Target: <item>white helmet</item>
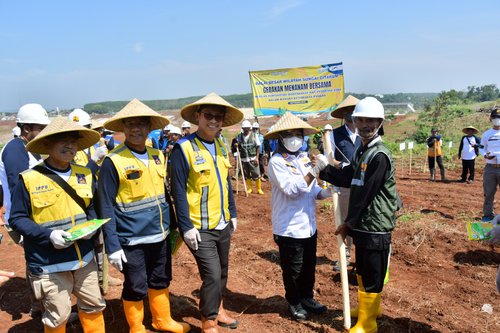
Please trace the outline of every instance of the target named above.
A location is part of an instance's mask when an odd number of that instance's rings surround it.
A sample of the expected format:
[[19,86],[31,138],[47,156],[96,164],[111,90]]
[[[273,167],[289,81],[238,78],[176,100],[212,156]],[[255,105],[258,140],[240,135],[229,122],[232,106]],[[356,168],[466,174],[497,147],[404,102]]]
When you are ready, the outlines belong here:
[[172,129],[173,125],[169,124],[165,126],[164,129],[165,131],[169,131],[169,133]]
[[258,128],[260,128],[260,126],[258,122],[254,122],[252,126],[253,129]]
[[182,135],[181,130],[180,128],[176,126],[172,126],[170,130],[170,134],[173,134]]
[[88,113],[81,109],[74,109],[68,116],[68,120],[74,122],[78,123],[81,126],[87,126],[91,124],[91,121],[90,116]]
[[21,129],[17,126],[13,128],[12,131],[12,135],[15,137],[19,137],[21,134]]
[[381,102],[379,102],[376,98],[372,97],[366,97],[358,102],[353,112],[352,117],[360,117],[375,118],[384,119],[384,108]]
[[330,124],[326,124],[324,127],[324,130],[333,130],[332,126]]
[[241,128],[251,128],[252,126],[249,120],[244,120],[242,123]]
[[183,128],[191,128],[191,124],[187,121],[184,121],[181,126]]
[[40,104],[32,103],[21,106],[17,114],[16,122],[19,124],[33,124],[48,125],[50,122],[47,112]]

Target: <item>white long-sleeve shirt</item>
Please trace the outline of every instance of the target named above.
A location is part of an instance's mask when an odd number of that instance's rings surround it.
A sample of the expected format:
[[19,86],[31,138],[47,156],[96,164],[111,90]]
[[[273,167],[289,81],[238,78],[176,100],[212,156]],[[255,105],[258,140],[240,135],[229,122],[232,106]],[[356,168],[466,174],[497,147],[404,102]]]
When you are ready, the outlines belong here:
[[273,234],[281,236],[303,239],[313,236],[316,232],[316,223],[315,214],[316,200],[328,197],[321,192],[322,188],[317,185],[316,179],[308,186],[304,178],[311,168],[312,165],[307,153],[303,152],[296,156],[292,155],[275,153],[270,160],[268,168],[268,173],[272,186],[271,204],[272,212],[272,220]]
[[486,159],[486,164],[500,164],[500,130],[496,130],[492,128],[483,133],[481,140],[481,144],[484,148],[480,148],[480,154],[484,157],[489,151],[490,155],[497,157],[492,159]]

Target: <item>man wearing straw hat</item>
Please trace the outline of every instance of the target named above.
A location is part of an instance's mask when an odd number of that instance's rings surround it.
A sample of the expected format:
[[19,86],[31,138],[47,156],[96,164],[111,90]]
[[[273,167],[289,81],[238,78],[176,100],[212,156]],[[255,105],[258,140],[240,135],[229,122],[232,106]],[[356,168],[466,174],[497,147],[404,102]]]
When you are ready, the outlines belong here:
[[307,319],[309,312],[319,314],[327,311],[326,307],[314,299],[314,292],[317,240],[315,213],[316,200],[324,199],[331,196],[331,189],[323,189],[317,184],[316,177],[329,163],[324,155],[318,155],[316,164],[313,168],[307,152],[299,151],[304,142],[304,136],[314,134],[317,130],[299,118],[287,112],[278,121],[272,130],[263,137],[267,139],[277,139],[278,143],[276,151],[271,158],[268,165],[268,173],[272,188],[271,200],[272,214],[272,226],[274,239],[279,248],[280,262],[285,290],[285,295],[292,318],[296,320],[303,320]]
[[38,154],[47,154],[48,158],[33,168],[22,173],[13,193],[10,226],[24,237],[24,248],[30,279],[35,296],[42,301],[45,310],[42,319],[45,333],[52,332],[63,333],[71,311],[71,294],[76,295],[80,319],[84,332],[105,332],[103,313],[105,302],[99,288],[96,263],[94,258],[93,243],[93,233],[76,241],[68,241],[70,235],[66,230],[96,217],[93,205],[93,194],[95,187],[95,182],[90,169],[71,163],[77,152],[94,144],[99,140],[99,134],[92,130],[84,128],[63,118],[58,118],[53,121],[34,139],[29,142],[26,147],[28,151]]
[[98,183],[99,205],[99,216],[112,218],[103,228],[106,249],[110,263],[125,274],[122,298],[126,319],[132,332],[146,332],[143,322],[144,316],[144,298],[148,295],[153,328],[157,330],[181,333],[191,330],[189,324],[176,322],[171,316],[169,293],[169,285],[172,277],[171,266],[171,250],[166,239],[170,228],[175,221],[171,211],[170,198],[165,186],[166,171],[163,152],[145,145],[150,130],[162,128],[169,123],[168,119],[157,113],[137,99],[134,99],[104,124],[105,128],[125,134],[125,142],[117,146],[104,160],[100,170]]
[[358,307],[351,311],[351,316],[358,317],[357,324],[348,331],[352,333],[377,332],[376,318],[381,316],[381,295],[384,284],[388,281],[389,263],[391,251],[391,233],[395,226],[395,215],[398,204],[395,179],[395,167],[389,150],[384,144],[380,135],[384,118],[384,107],[376,98],[366,97],[357,103],[352,115],[357,131],[363,143],[354,153],[352,164],[340,169],[328,167],[319,177],[335,185],[347,186],[351,187],[348,213],[345,222],[338,227],[335,234],[340,234],[344,238],[348,235],[352,236],[355,247],[356,261],[356,269],[358,284]]
[[[332,131],[332,148],[333,158],[340,163],[339,167],[351,164],[355,149],[361,145],[361,138],[356,133],[352,117],[352,113],[359,100],[350,94],[349,96],[342,101],[335,110],[331,112],[331,117],[342,119],[344,120],[344,124]],[[347,216],[350,193],[350,186],[345,187],[339,186],[335,186],[335,190],[339,192],[339,205],[341,220],[344,221]],[[346,254],[347,261],[349,264],[351,257],[350,253],[352,242],[352,238],[347,235]],[[340,271],[340,261],[336,261],[334,268],[335,271]]]
[[243,117],[243,113],[215,93],[211,93],[199,100],[182,108],[181,113],[182,118],[198,126],[197,131],[181,139],[175,146],[171,155],[172,167],[172,192],[176,207],[180,230],[186,243],[196,260],[202,281],[199,306],[202,322],[202,332],[211,333],[219,332],[217,325],[224,327],[237,328],[238,322],[225,311],[222,300],[226,287],[228,275],[228,261],[231,237],[237,226],[236,208],[231,186],[229,170],[230,164],[227,148],[217,135],[221,127],[229,126],[239,123]]
[[[467,181],[468,185],[474,181],[475,169],[475,160],[479,153],[480,139],[474,134],[478,134],[478,130],[471,126],[467,127],[463,128],[462,132],[465,134],[461,139],[459,148],[458,153],[458,158],[462,158],[462,172],[461,177],[459,181],[463,183]],[[467,180],[467,173],[469,173],[469,177]]]

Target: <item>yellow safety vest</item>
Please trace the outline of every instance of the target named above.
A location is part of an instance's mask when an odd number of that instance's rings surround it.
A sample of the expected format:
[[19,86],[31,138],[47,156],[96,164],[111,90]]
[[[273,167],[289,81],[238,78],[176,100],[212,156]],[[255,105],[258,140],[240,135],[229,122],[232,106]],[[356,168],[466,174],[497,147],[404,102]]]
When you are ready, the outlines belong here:
[[89,147],[89,154],[87,154],[87,152],[83,150],[77,152],[73,160],[74,163],[80,165],[85,166],[88,164],[89,160],[94,153],[95,153],[95,149],[94,146],[90,146],[92,147]]
[[[428,148],[428,155],[429,157],[442,156],[442,154],[441,141],[439,140],[434,139],[434,146]],[[435,154],[436,152],[436,156]]]
[[122,238],[123,244],[133,245],[143,243],[140,238],[147,237],[153,237],[150,239],[162,240],[167,236],[170,222],[169,207],[165,195],[165,181],[166,173],[163,154],[157,149],[146,147],[150,164],[147,166],[133,155],[126,145],[122,143],[113,150],[107,157],[111,159],[119,177],[119,182],[115,210],[118,236]]
[[190,167],[187,183],[186,193],[189,206],[190,219],[194,227],[201,230],[214,229],[223,218],[227,222],[230,218],[228,198],[228,182],[227,184],[228,171],[231,166],[226,150],[223,144],[219,139],[215,139],[216,155],[216,165],[211,154],[199,139],[193,135],[184,140],[180,145]]
[[[87,220],[86,214],[80,206],[56,183],[44,175],[32,169],[29,169],[21,173],[22,180],[30,196],[31,210],[31,214],[30,218],[36,223],[46,228],[57,230],[66,230]],[[71,167],[72,172],[67,182],[85,202],[86,207],[89,206],[93,196],[92,189],[92,174],[90,169],[77,165],[72,164]],[[77,241],[74,244],[77,256],[81,266],[82,256],[89,252],[92,248],[90,244],[85,243],[84,249],[80,249]]]

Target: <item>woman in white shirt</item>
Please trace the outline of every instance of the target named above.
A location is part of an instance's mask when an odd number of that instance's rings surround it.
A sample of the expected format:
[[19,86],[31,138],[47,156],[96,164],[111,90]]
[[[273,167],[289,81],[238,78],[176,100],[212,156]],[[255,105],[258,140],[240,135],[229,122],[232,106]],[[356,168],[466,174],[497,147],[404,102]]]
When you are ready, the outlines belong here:
[[280,259],[285,290],[285,295],[290,313],[295,320],[307,320],[308,312],[317,313],[323,313],[328,309],[314,299],[313,290],[315,279],[317,236],[315,213],[315,200],[331,197],[331,189],[323,189],[317,184],[316,177],[329,163],[324,155],[317,155],[317,162],[314,168],[306,152],[299,151],[304,141],[304,136],[314,134],[317,130],[290,113],[286,113],[276,124],[273,130],[265,135],[265,139],[278,139],[278,146],[269,163],[268,172],[272,187],[271,203],[272,211],[272,223],[274,239],[279,247]]

